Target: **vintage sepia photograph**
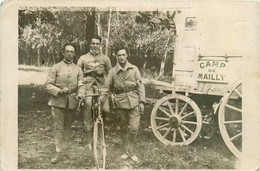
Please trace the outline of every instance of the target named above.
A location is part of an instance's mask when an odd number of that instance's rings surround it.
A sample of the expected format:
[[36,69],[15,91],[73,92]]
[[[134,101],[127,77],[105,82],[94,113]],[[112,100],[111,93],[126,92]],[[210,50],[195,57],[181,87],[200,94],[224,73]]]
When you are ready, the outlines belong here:
[[[249,63],[253,56],[257,56],[256,40],[260,40],[258,22],[251,24],[259,18],[259,4],[252,5],[245,2],[221,2],[171,3],[160,6],[142,6],[137,1],[135,5],[97,5],[77,4],[21,5],[17,6],[17,69],[17,102],[17,114],[11,115],[16,121],[17,132],[16,166],[17,170],[28,169],[109,169],[149,169],[153,170],[212,169],[241,169],[252,154],[260,166],[260,151],[253,151],[252,142],[257,147],[258,138],[254,143],[249,139],[252,128],[259,129],[260,118],[256,116],[257,128],[248,116],[248,107],[249,100],[254,107],[255,101],[251,102],[247,87],[250,83],[247,76],[250,72],[245,61]],[[252,136],[260,135],[256,132],[252,132]],[[258,92],[254,92],[257,101]]]

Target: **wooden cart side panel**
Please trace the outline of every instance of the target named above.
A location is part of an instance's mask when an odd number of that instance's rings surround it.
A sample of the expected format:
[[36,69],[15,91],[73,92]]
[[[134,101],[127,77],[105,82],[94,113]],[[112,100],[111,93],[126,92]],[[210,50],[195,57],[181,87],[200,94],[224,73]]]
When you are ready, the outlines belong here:
[[[183,8],[176,15],[175,21],[177,30],[176,43],[174,62],[173,74],[175,90],[178,91],[187,91],[193,93],[200,94],[223,95],[230,90],[232,83],[241,78],[242,72],[241,70],[242,66],[242,54],[240,45],[243,39],[243,28],[239,23],[243,22],[243,18],[239,17],[239,10],[232,8],[223,8],[219,6],[212,6],[202,11],[197,10],[196,7],[192,8]],[[226,11],[223,16],[217,11],[220,9]],[[227,11],[238,15],[227,16]]]

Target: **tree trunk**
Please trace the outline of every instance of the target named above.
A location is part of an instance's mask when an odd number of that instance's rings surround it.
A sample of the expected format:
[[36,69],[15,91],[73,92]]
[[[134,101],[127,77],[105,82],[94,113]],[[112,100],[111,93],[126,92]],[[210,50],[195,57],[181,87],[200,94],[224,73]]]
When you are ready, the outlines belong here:
[[96,24],[97,26],[97,32],[98,36],[101,36],[101,29],[100,18],[100,14],[98,11],[97,16]]
[[39,68],[40,64],[40,48],[37,48],[37,65]]
[[111,18],[111,14],[112,12],[110,7],[109,11],[108,24],[107,36],[106,41],[106,48],[105,53],[107,57],[108,55],[108,50],[109,42],[110,32]]
[[144,54],[144,63],[142,69],[145,70],[146,70],[147,62],[147,54]]
[[80,41],[79,45],[80,49],[79,51],[80,57],[83,53],[82,54],[83,50],[83,42]]
[[[99,12],[95,13],[97,14],[96,17],[97,15],[97,20],[94,21],[96,21],[97,31],[98,36],[102,37],[101,36],[101,30],[100,17],[100,13]],[[102,47],[100,47],[100,51],[102,52]]]
[[30,58],[30,54],[28,49],[26,47],[26,54],[27,56],[26,63],[24,64],[29,65]]
[[52,57],[51,50],[48,51],[47,49],[47,53],[48,59],[46,65],[47,66],[51,66],[52,61]]
[[143,70],[146,70],[147,67],[148,55],[150,56],[150,54],[148,54],[149,50],[149,48],[147,48],[143,50],[144,56],[143,54],[144,58]]
[[51,50],[51,54],[53,61],[53,65],[57,63],[56,62],[53,52],[53,50]]
[[[96,12],[94,11],[90,12],[89,13],[85,21],[86,28],[87,32],[86,30],[86,35],[85,39],[87,42],[88,45],[90,43],[88,42],[91,35],[95,34],[96,26]],[[89,46],[86,46],[84,50],[85,50],[84,54],[85,53],[89,51]]]
[[167,55],[169,47],[167,46],[169,46],[169,42],[171,37],[171,35],[169,35],[166,46],[166,49],[163,60],[162,61],[160,67],[160,71],[158,77],[160,77],[164,75],[164,70],[165,64],[167,57]]

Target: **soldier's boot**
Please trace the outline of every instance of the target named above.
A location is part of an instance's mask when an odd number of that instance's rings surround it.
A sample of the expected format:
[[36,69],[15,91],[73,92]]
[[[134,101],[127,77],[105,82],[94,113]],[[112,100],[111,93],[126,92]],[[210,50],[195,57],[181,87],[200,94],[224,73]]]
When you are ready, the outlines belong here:
[[135,154],[134,151],[134,147],[137,135],[137,133],[131,133],[130,132],[129,137],[131,137],[129,140],[129,146],[128,153],[127,153],[130,158],[134,161],[138,163],[139,163],[139,159],[138,158]]
[[56,164],[61,161],[62,157],[62,145],[60,141],[59,140],[55,140],[56,153],[55,154],[51,160],[52,165],[53,164]]
[[62,150],[62,145],[61,140],[55,139],[55,149],[57,153],[61,152]]
[[72,131],[70,130],[64,130],[64,135],[63,148],[65,151],[69,150],[70,145],[71,141],[71,135]]
[[126,132],[122,132],[121,134],[122,144],[122,151],[123,153],[120,158],[126,160],[124,159],[128,159],[130,157],[127,155],[129,143],[129,137],[127,133]]
[[91,130],[87,130],[86,132],[87,146],[88,147],[91,152],[92,150],[92,142],[93,134]]
[[64,150],[62,150],[64,157],[66,157],[68,159],[70,158],[69,153],[68,155],[70,149],[71,139],[71,130],[65,130],[64,133],[64,140],[62,145],[62,149]]
[[55,164],[59,163],[62,159],[62,153],[60,152],[56,152],[54,156],[51,160],[52,165],[53,164]]

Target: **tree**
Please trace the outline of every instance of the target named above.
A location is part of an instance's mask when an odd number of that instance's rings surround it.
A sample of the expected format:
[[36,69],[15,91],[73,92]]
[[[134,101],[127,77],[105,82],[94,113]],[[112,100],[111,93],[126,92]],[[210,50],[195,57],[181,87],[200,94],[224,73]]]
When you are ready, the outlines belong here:
[[[130,60],[137,65],[142,61],[143,65],[147,62],[146,67],[157,67],[159,72],[161,70],[161,75],[165,74],[161,68],[157,61],[152,64],[151,60],[152,61],[157,60],[162,64],[162,69],[166,65],[163,64],[167,58],[167,51],[173,51],[174,45],[173,43],[174,39],[169,37],[173,35],[171,32],[171,23],[175,14],[170,14],[166,12],[152,11],[154,12],[140,12],[136,11],[130,12],[114,11],[113,10],[111,14],[106,12],[102,11],[100,16],[106,16],[101,22],[102,28],[108,28],[102,33],[102,37],[109,37],[109,44],[106,44],[106,52],[119,44],[123,44],[127,47],[130,54]],[[111,15],[111,20],[108,22],[110,18],[109,15]],[[106,31],[109,27],[110,31]],[[111,25],[108,27],[108,23]],[[144,68],[141,65],[140,68]],[[137,58],[133,57],[137,56]]]
[[[18,44],[21,46],[24,45],[25,47],[23,48],[28,49],[29,49],[29,52],[27,53],[31,53],[30,50],[35,51],[36,49],[37,53],[37,64],[39,67],[41,63],[40,54],[41,48],[46,47],[50,47],[50,51],[52,51],[55,47],[55,43],[59,42],[60,37],[61,35],[61,31],[56,27],[50,24],[48,24],[42,23],[40,19],[39,18],[36,22],[36,27],[34,28],[33,29],[31,25],[26,26],[23,30],[23,32],[19,40],[22,43]],[[24,47],[19,47],[22,48]]]
[[109,8],[108,23],[107,35],[106,40],[106,44],[105,48],[106,46],[105,54],[108,55],[109,41],[110,35],[111,21],[112,12],[111,8]]
[[87,45],[89,36],[94,33],[94,27],[95,19],[93,19],[94,12],[93,12],[92,8],[86,8],[80,9],[49,7],[51,8],[33,7],[29,7],[19,11],[19,63],[38,65],[49,65],[58,62],[61,58],[63,52],[63,48],[64,44],[69,43],[74,43],[76,46],[77,57],[87,52],[88,50]]
[[170,35],[167,40],[166,42],[166,46],[165,44],[166,48],[165,53],[163,58],[161,62],[159,74],[159,77],[162,77],[164,74],[164,70],[165,64],[167,57],[168,50],[169,48],[169,44],[171,37],[171,35]]
[[164,75],[165,68],[172,65],[167,64],[168,57],[174,53],[174,38],[175,32],[172,28],[175,12],[161,11],[118,11],[112,8],[105,9],[76,7],[51,7],[47,8],[41,7],[28,7],[19,11],[19,63],[31,64],[40,66],[43,62],[46,65],[50,65],[61,60],[64,44],[69,42],[76,44],[76,61],[80,55],[89,51],[89,36],[97,32],[105,41],[102,42],[104,53],[112,58],[114,50],[120,43],[126,46],[129,52],[129,61],[136,65],[141,69],[155,68],[160,76]]

